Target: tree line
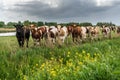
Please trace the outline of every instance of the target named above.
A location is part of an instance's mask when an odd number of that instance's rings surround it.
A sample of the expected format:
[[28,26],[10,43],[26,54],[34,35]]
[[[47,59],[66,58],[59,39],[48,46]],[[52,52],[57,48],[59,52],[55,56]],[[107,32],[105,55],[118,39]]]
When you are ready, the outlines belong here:
[[21,21],[15,22],[9,22],[5,24],[5,22],[4,21],[0,21],[0,28],[5,27],[10,28],[11,26],[12,28],[14,24],[20,23],[25,25],[26,26],[30,25],[31,24],[35,24],[37,26],[41,26],[45,25],[50,26],[55,26],[59,24],[63,26],[66,26],[74,24],[81,26],[104,26],[102,25],[109,26],[114,26],[116,25],[111,22],[99,22],[95,25],[91,24],[93,23],[87,22],[78,23],[74,22],[64,23],[50,22],[37,21],[39,22],[32,21],[26,20],[22,22]]

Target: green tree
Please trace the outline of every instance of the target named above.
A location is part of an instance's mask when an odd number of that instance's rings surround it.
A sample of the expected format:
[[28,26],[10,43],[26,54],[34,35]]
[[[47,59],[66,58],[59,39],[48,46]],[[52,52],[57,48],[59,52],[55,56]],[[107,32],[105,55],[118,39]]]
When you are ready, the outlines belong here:
[[75,22],[71,22],[66,25],[71,25],[76,24],[74,25],[78,25],[80,24]]
[[60,23],[59,25],[63,26],[67,26],[69,24],[67,23]]
[[16,22],[8,22],[7,25],[9,27],[13,27],[14,24],[16,24]]
[[2,21],[0,21],[0,27],[4,27],[5,25],[6,24]]
[[50,26],[57,26],[57,22],[45,22],[45,25]]
[[79,24],[81,26],[92,26],[92,23],[88,22],[84,22]]
[[45,24],[41,21],[38,21],[37,24],[37,26],[43,26]]
[[111,22],[99,22],[95,25],[100,26],[102,27],[103,26],[114,26],[116,25]]
[[102,27],[103,25],[103,23],[101,22],[99,22],[95,25]]
[[31,24],[38,25],[36,24],[38,23],[33,21],[31,22],[29,23]]
[[26,26],[29,26],[30,25],[30,21],[28,20],[27,20],[22,23]]

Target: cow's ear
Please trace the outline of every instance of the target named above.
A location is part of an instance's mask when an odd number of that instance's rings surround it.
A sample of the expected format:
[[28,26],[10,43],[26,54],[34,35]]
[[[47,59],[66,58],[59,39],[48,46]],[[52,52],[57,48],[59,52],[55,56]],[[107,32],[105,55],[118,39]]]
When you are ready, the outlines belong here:
[[32,29],[31,32],[34,33],[35,31],[36,30]]
[[22,25],[21,23],[21,27],[24,27],[23,23]]
[[15,23],[13,26],[16,27]]
[[56,24],[55,27],[56,28],[58,28]]

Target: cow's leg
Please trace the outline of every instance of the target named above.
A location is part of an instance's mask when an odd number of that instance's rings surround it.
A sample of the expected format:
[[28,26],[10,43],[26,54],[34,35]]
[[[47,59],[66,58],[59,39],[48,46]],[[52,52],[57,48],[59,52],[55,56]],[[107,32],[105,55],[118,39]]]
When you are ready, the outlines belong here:
[[34,46],[35,46],[37,41],[35,41],[37,40],[33,38]]
[[62,41],[64,44],[65,37],[64,38],[63,36]]
[[74,37],[75,39],[73,32],[72,35],[72,39],[74,43]]
[[17,38],[19,46],[20,48],[21,46],[21,40]]
[[22,37],[21,45],[23,48],[24,44],[24,39]]
[[24,41],[22,41],[21,45],[22,43],[22,48],[24,45]]
[[76,43],[76,45],[79,39],[79,34],[77,32],[75,35]]
[[22,41],[18,40],[19,45],[21,48],[21,42]]
[[78,42],[78,36],[76,36],[75,41]]
[[79,33],[79,42],[82,43],[83,41],[83,37],[81,33]]
[[40,37],[38,43],[39,41],[39,45],[41,45],[41,39]]
[[53,44],[55,44],[55,38],[52,39]]
[[27,36],[25,36],[26,38],[26,46],[28,49],[28,44],[30,36],[30,34],[27,35],[26,33]]
[[74,42],[74,37],[72,37],[72,41]]
[[29,39],[26,39],[26,47],[28,47],[28,43]]

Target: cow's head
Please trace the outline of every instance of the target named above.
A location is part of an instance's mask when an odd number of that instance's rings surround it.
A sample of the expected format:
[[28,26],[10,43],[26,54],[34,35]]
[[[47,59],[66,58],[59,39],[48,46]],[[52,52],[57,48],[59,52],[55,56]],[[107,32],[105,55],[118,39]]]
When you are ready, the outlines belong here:
[[23,30],[23,25],[21,24],[15,24],[14,26],[16,29],[16,33],[21,33]]
[[34,24],[32,24],[29,26],[31,30],[36,28],[36,25]]
[[57,25],[57,29],[59,33],[62,27],[61,25]]
[[68,35],[69,34],[73,32],[73,26],[69,26],[67,27],[68,31]]

